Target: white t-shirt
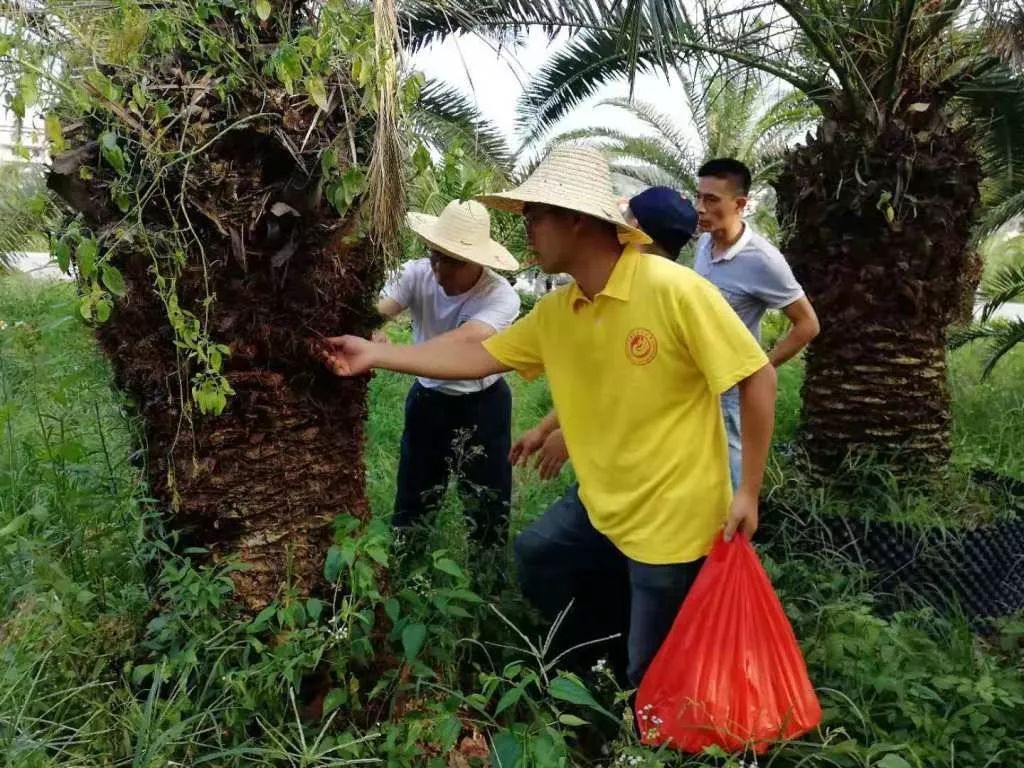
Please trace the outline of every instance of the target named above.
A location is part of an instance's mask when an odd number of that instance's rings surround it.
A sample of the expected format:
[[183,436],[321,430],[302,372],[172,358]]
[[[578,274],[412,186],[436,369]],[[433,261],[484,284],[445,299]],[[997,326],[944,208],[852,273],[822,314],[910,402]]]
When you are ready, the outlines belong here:
[[[415,343],[421,343],[459,327],[472,320],[486,323],[498,333],[516,321],[520,307],[519,295],[506,279],[488,269],[484,270],[478,282],[469,290],[456,296],[448,296],[440,286],[432,271],[428,257],[405,263],[384,287],[383,294],[410,311]],[[477,380],[442,381],[419,377],[419,382],[425,387],[451,394],[463,394],[481,391],[497,381],[501,375],[495,375]]]

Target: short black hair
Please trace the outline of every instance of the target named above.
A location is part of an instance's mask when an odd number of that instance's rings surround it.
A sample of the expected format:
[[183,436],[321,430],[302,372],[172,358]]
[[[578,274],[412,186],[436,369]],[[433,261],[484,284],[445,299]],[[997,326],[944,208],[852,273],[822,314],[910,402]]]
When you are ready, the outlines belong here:
[[752,182],[751,170],[741,161],[731,158],[717,158],[705,162],[698,171],[698,177],[712,177],[732,181],[740,193],[745,196],[749,193]]

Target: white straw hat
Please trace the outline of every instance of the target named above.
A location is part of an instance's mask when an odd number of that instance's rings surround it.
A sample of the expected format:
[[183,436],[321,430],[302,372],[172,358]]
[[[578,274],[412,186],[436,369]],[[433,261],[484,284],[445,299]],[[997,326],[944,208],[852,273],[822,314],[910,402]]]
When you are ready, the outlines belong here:
[[512,271],[519,269],[519,264],[507,249],[490,238],[490,218],[487,209],[475,201],[460,202],[454,199],[445,208],[439,217],[417,212],[407,212],[406,221],[411,230],[431,246],[441,252],[456,259],[499,270]]
[[489,207],[521,214],[525,203],[539,203],[579,212],[615,224],[620,234],[628,236],[631,242],[646,244],[652,242],[649,236],[626,221],[621,212],[612,187],[609,165],[603,155],[597,149],[571,144],[562,144],[554,147],[533,172],[516,188],[506,192],[478,196],[474,198]]

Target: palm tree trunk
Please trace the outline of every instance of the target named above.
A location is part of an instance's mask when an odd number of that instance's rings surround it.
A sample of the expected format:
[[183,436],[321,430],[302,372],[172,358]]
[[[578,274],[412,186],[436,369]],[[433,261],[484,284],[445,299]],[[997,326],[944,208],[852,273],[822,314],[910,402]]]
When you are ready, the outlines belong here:
[[[178,277],[176,294],[181,306],[199,312],[206,294],[215,295],[208,322],[213,337],[231,347],[224,372],[235,393],[220,416],[202,415],[191,401],[189,374],[169,324],[164,300],[154,286],[151,253],[127,250],[116,261],[125,275],[126,295],[107,322],[97,327],[97,336],[114,369],[118,385],[131,396],[143,422],[150,489],[187,545],[205,547],[215,561],[237,557],[245,568],[233,575],[238,596],[251,608],[260,608],[275,597],[286,583],[306,593],[317,585],[335,516],[368,517],[361,452],[366,404],[366,380],[339,380],[327,372],[316,354],[318,337],[347,332],[365,335],[377,318],[371,302],[379,286],[381,271],[366,242],[346,246],[342,241],[351,230],[321,202],[291,224],[296,246],[289,260],[274,268],[274,253],[281,253],[281,232],[268,241],[266,222],[236,238],[221,236],[209,222],[201,223],[205,254],[187,253],[188,267]],[[238,149],[247,146],[243,137],[232,137],[218,154],[226,179],[236,179],[265,160]],[[69,167],[67,177],[51,177],[51,184],[65,192],[78,181],[78,167]],[[260,198],[282,192],[276,185],[259,186]]]
[[[181,532],[183,544],[205,548],[214,561],[239,560],[244,568],[233,573],[238,598],[250,609],[260,608],[290,586],[304,593],[317,589],[334,518],[346,514],[364,520],[368,515],[362,456],[367,380],[339,380],[325,370],[318,352],[322,337],[347,333],[366,335],[379,319],[374,307],[384,271],[383,247],[394,232],[404,197],[400,132],[379,127],[388,101],[382,84],[372,112],[343,65],[325,77],[325,93],[316,99],[301,93],[289,94],[277,79],[236,79],[225,93],[216,88],[224,59],[200,60],[207,48],[194,49],[152,56],[145,86],[152,96],[134,114],[101,100],[62,136],[69,149],[55,159],[48,181],[99,243],[99,258],[123,274],[125,289],[108,320],[97,324],[97,339],[112,362],[118,385],[132,397],[142,421],[150,489],[172,528]],[[194,315],[195,332],[227,347],[222,374],[234,392],[221,415],[202,414],[191,390],[204,370],[197,348],[183,342],[179,309]],[[358,182],[369,166],[369,176],[388,180],[385,197],[375,197],[361,222]],[[140,82],[134,70],[103,67],[115,99]],[[271,29],[299,29],[301,4],[276,4]],[[244,35],[219,18],[213,23],[231,46]],[[153,117],[153,99],[169,101],[164,117]],[[123,159],[111,156],[110,133],[115,133]],[[240,53],[274,51],[265,41]],[[102,285],[85,280],[83,291],[101,291]],[[118,190],[130,190],[118,206]],[[229,7],[222,18],[237,18]]]
[[899,467],[942,466],[950,456],[950,416],[945,363],[947,328],[967,313],[980,276],[980,260],[970,246],[971,225],[979,200],[980,169],[970,130],[926,123],[892,120],[872,141],[827,119],[807,144],[790,151],[776,187],[785,239],[784,250],[821,319],[821,333],[808,350],[800,436],[811,462],[823,468],[836,468],[849,454],[878,454]]

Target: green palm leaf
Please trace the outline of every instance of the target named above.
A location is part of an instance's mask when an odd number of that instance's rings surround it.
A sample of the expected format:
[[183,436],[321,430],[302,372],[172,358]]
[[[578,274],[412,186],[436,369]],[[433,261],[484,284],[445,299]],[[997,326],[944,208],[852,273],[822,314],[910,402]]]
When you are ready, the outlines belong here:
[[436,81],[430,81],[423,88],[416,108],[412,114],[413,128],[418,137],[440,151],[454,140],[459,140],[461,146],[479,158],[507,170],[511,164],[511,152],[501,130],[481,114],[475,103],[452,86]]
[[[618,34],[607,30],[587,30],[572,39],[566,46],[555,53],[531,82],[520,98],[517,120],[524,135],[524,145],[535,141],[577,105],[594,94],[599,87],[623,76],[629,64],[630,53],[621,49]],[[658,58],[657,49],[652,46],[635,51],[636,67],[641,71],[654,72]]]
[[1004,305],[1019,298],[1024,297],[1024,264],[1009,264],[1002,267],[985,282],[981,292],[986,301],[982,316],[982,322],[988,321],[996,311]]

